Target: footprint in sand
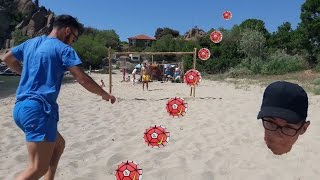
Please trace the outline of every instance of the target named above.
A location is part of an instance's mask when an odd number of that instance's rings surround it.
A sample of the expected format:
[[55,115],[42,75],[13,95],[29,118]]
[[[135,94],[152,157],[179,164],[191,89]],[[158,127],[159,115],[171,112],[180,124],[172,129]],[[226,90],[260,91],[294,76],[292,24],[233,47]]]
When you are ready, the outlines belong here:
[[[93,143],[94,142],[100,142],[108,137],[105,135],[99,135],[101,136],[94,137],[90,139],[89,137],[87,141],[89,141]],[[93,136],[88,136],[91,137]]]
[[120,117],[120,115],[122,115],[121,111],[117,110],[114,110],[113,112],[113,116],[116,117]]
[[70,145],[70,149],[78,149],[75,147],[82,147],[82,145],[86,144],[83,142],[77,142],[75,143],[74,143]]
[[205,165],[206,163],[207,167],[214,167],[214,163],[215,165],[214,160],[213,158],[207,161],[206,161]]
[[179,157],[179,163],[180,161],[179,165],[180,164],[186,165],[187,163],[186,158],[184,157]]
[[27,156],[25,155],[18,155],[14,157],[14,161],[15,159],[18,163],[22,163],[27,161]]
[[78,163],[74,161],[75,162],[70,162],[70,166],[76,169],[78,168]]
[[112,156],[108,159],[107,164],[107,172],[108,174],[112,174],[116,172],[115,171],[118,166],[119,165],[123,162],[126,162],[127,158],[126,160],[125,157],[123,155],[119,154],[116,154]]
[[209,180],[209,179],[212,180],[214,179],[214,175],[211,171],[207,171],[203,173],[202,174],[202,178],[206,180],[208,179]]
[[167,158],[172,154],[168,152],[161,152],[159,153],[155,156],[159,159],[163,159]]
[[78,178],[74,178],[71,180],[89,180],[87,178],[77,177]]
[[[115,154],[108,159],[107,161],[107,165],[109,169],[113,167],[114,166],[118,165],[119,164],[123,161],[125,161],[125,157],[123,155],[116,153],[118,154]],[[112,170],[113,172],[113,169]]]
[[13,123],[11,122],[10,122],[3,123],[3,126],[6,127],[12,127],[13,125]]

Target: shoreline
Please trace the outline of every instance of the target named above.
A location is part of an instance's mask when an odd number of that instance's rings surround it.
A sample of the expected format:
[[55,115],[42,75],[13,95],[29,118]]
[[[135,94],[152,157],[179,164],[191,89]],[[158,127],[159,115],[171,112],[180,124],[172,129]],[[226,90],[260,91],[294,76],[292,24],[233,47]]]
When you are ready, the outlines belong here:
[[[8,86],[10,86],[10,88],[3,90],[5,89],[1,90],[0,88],[0,100],[5,98],[8,97],[13,97],[11,96],[15,97],[16,90],[18,85],[19,81],[15,80],[11,81]],[[70,83],[74,83],[75,78],[74,80],[73,76],[69,75],[65,75],[64,79],[63,80],[62,84]],[[1,79],[0,84],[1,85],[2,85],[7,81],[2,81]],[[14,85],[10,84],[13,83]],[[12,76],[7,76],[10,77]]]

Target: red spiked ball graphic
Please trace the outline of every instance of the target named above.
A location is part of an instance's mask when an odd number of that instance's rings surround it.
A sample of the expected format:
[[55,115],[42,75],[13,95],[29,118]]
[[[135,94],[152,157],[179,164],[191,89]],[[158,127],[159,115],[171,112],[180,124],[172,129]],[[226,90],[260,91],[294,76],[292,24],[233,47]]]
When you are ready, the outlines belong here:
[[135,164],[132,160],[131,162],[127,161],[128,162],[123,162],[119,165],[118,166],[115,176],[116,176],[116,180],[142,180],[142,170],[138,165],[136,162]]
[[224,19],[226,20],[230,20],[232,18],[232,14],[231,11],[224,11],[223,16]]
[[210,50],[206,48],[203,48],[199,50],[198,55],[199,59],[204,60],[208,60],[209,59],[211,55]]
[[184,76],[184,82],[188,83],[186,84],[192,87],[193,87],[197,86],[201,81],[201,77],[202,79],[200,72],[194,69],[191,69],[187,71]]
[[151,127],[145,130],[147,131],[144,134],[144,139],[146,143],[150,146],[154,148],[164,147],[169,141],[170,137],[170,133],[168,132],[164,126],[156,126],[156,125]]
[[177,117],[179,117],[184,116],[188,109],[188,105],[183,98],[176,97],[174,98],[169,99],[166,105],[167,112],[168,112],[170,116]]
[[212,42],[216,43],[220,43],[222,40],[223,36],[221,32],[219,31],[214,31],[210,34],[210,38]]

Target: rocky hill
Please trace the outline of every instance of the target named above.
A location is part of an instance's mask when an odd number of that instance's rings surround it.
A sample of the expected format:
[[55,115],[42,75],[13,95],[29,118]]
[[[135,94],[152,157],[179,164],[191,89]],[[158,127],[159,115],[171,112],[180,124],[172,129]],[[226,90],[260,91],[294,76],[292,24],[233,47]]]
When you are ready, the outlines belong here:
[[0,49],[6,49],[14,46],[14,40],[12,34],[15,31],[20,30],[22,36],[34,37],[35,36],[48,33],[51,31],[54,18],[54,13],[44,7],[40,7],[35,3],[31,0],[0,0],[0,22],[1,20],[0,29]]
[[187,32],[185,33],[184,38],[186,40],[193,40],[197,38],[205,36],[207,34],[204,30],[197,28],[199,27],[195,27],[193,28]]

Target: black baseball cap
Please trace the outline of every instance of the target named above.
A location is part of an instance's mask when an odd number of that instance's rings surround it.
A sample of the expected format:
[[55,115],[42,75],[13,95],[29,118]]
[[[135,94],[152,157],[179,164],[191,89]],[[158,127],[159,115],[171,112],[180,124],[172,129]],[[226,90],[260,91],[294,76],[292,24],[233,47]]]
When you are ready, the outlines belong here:
[[304,89],[300,86],[296,84],[284,81],[276,81],[267,86],[264,92],[261,108],[256,119],[260,119],[264,117],[274,117],[281,118],[285,120],[289,123],[296,124],[300,122],[305,121],[307,117],[308,105],[308,97]]

